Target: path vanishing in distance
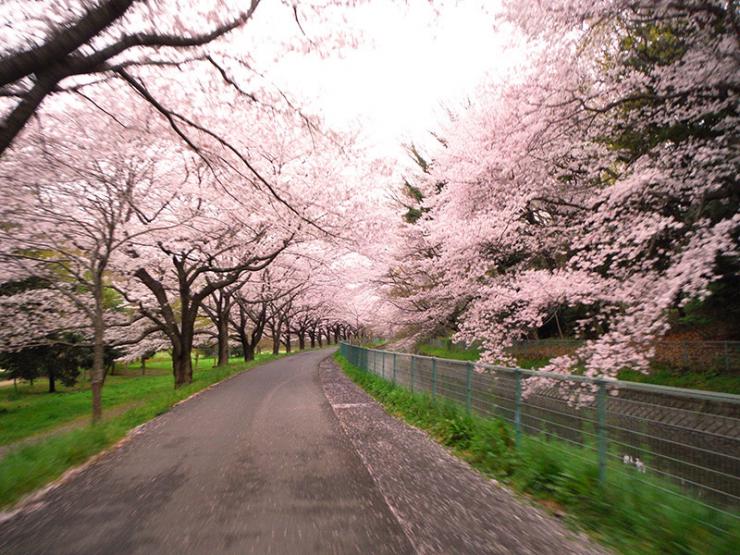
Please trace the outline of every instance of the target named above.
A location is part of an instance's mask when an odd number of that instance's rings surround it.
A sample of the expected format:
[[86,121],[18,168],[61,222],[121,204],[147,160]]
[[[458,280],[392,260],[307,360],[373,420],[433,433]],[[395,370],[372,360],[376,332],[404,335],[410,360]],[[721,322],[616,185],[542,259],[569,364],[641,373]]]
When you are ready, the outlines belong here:
[[309,553],[494,553],[498,554],[599,553],[600,549],[566,529],[560,522],[521,501],[446,452],[423,433],[389,416],[329,362],[330,349],[303,353],[258,366],[200,394],[144,426],[131,440],[109,453],[0,524],[0,554],[134,554]]

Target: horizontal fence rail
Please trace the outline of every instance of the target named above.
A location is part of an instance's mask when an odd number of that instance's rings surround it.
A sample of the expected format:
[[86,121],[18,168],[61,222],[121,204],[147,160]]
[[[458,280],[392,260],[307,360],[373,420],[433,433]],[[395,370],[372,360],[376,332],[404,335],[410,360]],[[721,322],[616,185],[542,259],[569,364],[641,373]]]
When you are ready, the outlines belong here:
[[576,453],[597,463],[601,482],[605,482],[609,473],[624,473],[627,477],[644,481],[646,486],[664,488],[664,499],[668,505],[672,496],[688,497],[740,520],[740,396],[631,382],[593,379],[582,376],[557,374],[373,349],[342,343],[341,354],[352,364],[409,390],[456,402],[471,413],[503,419],[513,425],[518,442],[523,434],[555,444],[578,446]]

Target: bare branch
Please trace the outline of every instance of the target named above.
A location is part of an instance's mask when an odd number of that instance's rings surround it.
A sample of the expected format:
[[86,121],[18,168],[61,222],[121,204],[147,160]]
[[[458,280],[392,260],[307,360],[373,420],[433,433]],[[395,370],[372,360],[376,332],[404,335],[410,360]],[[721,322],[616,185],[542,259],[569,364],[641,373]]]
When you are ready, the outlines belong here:
[[43,44],[24,51],[13,54],[0,59],[0,86],[4,86],[32,74],[37,74],[52,65],[59,62],[68,55],[93,38],[123,15],[129,8],[135,0],[107,0],[90,10],[78,21],[70,26],[62,26]]

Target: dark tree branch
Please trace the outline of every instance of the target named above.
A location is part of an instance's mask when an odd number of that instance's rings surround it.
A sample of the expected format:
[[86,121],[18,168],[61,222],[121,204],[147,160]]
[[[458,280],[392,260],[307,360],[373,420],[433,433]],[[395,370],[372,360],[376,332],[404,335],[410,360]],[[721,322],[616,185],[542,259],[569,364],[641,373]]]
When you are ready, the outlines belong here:
[[35,83],[0,125],[0,156],[6,150],[40,106],[46,96],[56,90],[60,81],[71,76],[114,71],[118,74],[127,67],[133,65],[164,65],[170,62],[126,61],[111,65],[107,61],[133,47],[164,48],[190,48],[204,45],[245,24],[251,17],[259,4],[260,0],[252,0],[249,9],[230,22],[222,25],[210,32],[191,36],[185,36],[151,33],[139,33],[126,35],[115,42],[89,55],[75,54],[77,49],[91,40],[111,25],[132,5],[135,0],[108,0],[88,11],[77,23],[59,28],[45,44],[0,59],[0,88],[35,75]]
[[6,56],[0,59],[0,86],[4,86],[32,74],[37,74],[60,61],[86,43],[112,24],[126,12],[135,0],[106,0],[90,10],[78,21],[70,26],[62,26],[43,44],[24,51]]
[[254,94],[243,90],[227,73],[223,67],[219,64],[209,55],[204,59],[207,59],[211,65],[213,65],[221,75],[225,82],[233,87],[240,93],[245,96],[249,98],[254,102],[259,102]]
[[262,176],[248,159],[232,144],[216,133],[181,114],[165,107],[149,92],[144,85],[124,69],[120,69],[116,72],[148,102],[167,119],[171,127],[196,154],[203,160],[212,172],[216,173],[210,161],[205,156],[202,151],[188,136],[179,125],[180,122],[201,132],[212,138],[222,146],[234,154],[249,170],[259,183],[263,185],[275,199],[286,207],[303,221],[329,236],[336,237],[336,235],[324,229],[316,223],[304,216],[278,193],[276,189]]
[[47,76],[41,76],[36,81],[31,89],[15,107],[0,125],[0,156],[8,148],[14,139],[23,128],[39,107],[47,95],[52,92],[59,80],[53,77]]

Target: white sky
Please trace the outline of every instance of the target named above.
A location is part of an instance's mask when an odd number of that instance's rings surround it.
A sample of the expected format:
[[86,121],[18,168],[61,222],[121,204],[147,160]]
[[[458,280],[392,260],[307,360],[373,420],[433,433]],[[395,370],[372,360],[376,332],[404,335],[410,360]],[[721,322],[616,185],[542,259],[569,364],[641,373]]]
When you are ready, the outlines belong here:
[[[344,49],[343,57],[322,58],[298,53],[282,57],[276,64],[270,63],[269,76],[280,86],[323,115],[330,126],[341,129],[359,125],[371,151],[378,156],[404,159],[401,143],[431,144],[430,131],[438,128],[437,122],[443,121],[443,106],[456,107],[470,95],[483,78],[502,79],[524,61],[524,50],[508,26],[499,22],[494,30],[495,17],[491,12],[498,2],[462,1],[434,10],[426,0],[409,0],[405,6],[389,0],[372,0],[369,4],[349,11],[350,25],[358,25],[364,37],[357,49]],[[275,25],[297,31],[296,23],[283,12],[278,18],[275,6],[263,2],[253,23],[277,33]],[[311,36],[311,28],[307,25],[306,32]]]

